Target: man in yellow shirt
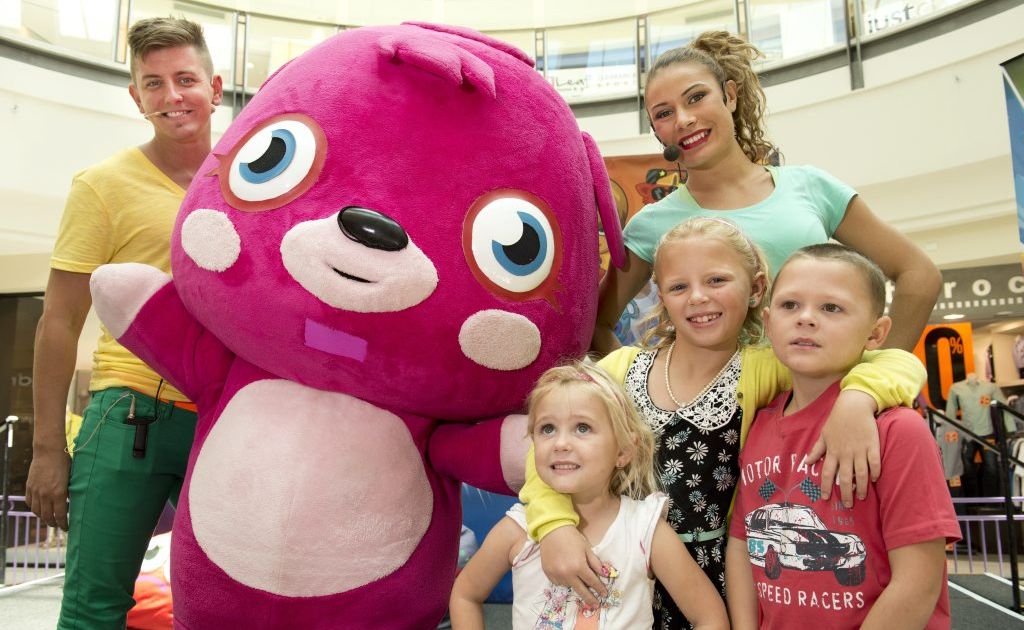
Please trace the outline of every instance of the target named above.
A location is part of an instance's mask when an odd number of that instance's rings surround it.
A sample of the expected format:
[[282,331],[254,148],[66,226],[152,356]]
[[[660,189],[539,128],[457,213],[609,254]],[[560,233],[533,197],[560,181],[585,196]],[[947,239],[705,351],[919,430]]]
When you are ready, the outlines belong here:
[[37,331],[35,348],[33,457],[27,482],[26,502],[46,524],[68,530],[67,566],[59,628],[121,629],[131,606],[135,580],[155,525],[167,499],[177,502],[196,425],[195,409],[184,396],[120,345],[103,329],[94,358],[90,404],[75,442],[73,467],[65,443],[65,406],[81,330],[91,304],[89,281],[92,270],[105,263],[141,262],[170,271],[169,246],[175,218],[186,189],[211,148],[211,114],[222,99],[222,78],[213,74],[212,62],[200,25],[182,19],[158,18],[139,21],[130,28],[131,76],[129,91],[143,116],[153,125],[154,135],[148,143],[122,151],[76,175],[66,205],[52,259],[43,312]]

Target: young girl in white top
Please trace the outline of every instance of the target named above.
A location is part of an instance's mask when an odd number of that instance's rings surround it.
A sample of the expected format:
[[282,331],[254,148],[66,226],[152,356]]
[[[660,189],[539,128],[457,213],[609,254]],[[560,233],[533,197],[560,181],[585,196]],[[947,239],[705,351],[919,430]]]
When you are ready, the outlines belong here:
[[664,518],[665,495],[654,492],[653,436],[619,386],[600,368],[577,364],[549,370],[540,379],[529,400],[529,434],[534,444],[537,474],[554,489],[569,496],[580,519],[579,528],[603,562],[601,576],[608,593],[596,608],[586,608],[568,586],[552,586],[542,571],[538,543],[527,538],[524,506],[516,504],[495,527],[457,579],[449,603],[454,630],[483,628],[482,603],[510,567],[513,574],[513,629],[546,629],[649,628],[653,625],[652,602],[655,575],[696,628],[729,628],[723,601]]

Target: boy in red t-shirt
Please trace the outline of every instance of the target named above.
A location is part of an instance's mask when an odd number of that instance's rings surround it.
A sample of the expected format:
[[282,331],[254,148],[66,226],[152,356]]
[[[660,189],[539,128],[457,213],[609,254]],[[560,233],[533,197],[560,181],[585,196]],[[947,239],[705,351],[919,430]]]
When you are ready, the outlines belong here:
[[791,629],[797,627],[840,628],[950,628],[950,617],[944,545],[961,537],[934,438],[919,415],[906,408],[893,408],[877,418],[883,471],[877,481],[869,486],[866,498],[847,509],[836,495],[829,501],[821,500],[820,465],[803,463],[836,399],[841,379],[866,350],[881,347],[892,323],[884,314],[885,278],[876,265],[851,249],[833,243],[802,248],[787,261],[778,274],[765,315],[766,331],[781,362],[792,371],[793,388],[758,413],[740,457],[741,478],[731,523],[727,557],[727,601],[733,628]]

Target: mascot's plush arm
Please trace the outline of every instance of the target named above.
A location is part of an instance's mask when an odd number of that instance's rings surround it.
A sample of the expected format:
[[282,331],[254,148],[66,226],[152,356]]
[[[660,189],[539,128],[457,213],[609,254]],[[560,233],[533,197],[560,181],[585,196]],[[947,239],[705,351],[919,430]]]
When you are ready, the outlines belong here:
[[474,425],[443,424],[433,433],[429,446],[429,457],[433,466],[438,472],[458,479],[475,487],[500,494],[515,495],[525,480],[525,461],[530,442],[526,435],[527,417],[522,415],[511,415],[506,417],[482,422]]
[[99,318],[117,340],[197,404],[204,393],[214,386],[218,391],[225,379],[233,354],[186,310],[169,275],[151,266],[135,263],[103,265],[94,271],[90,281],[92,297]]

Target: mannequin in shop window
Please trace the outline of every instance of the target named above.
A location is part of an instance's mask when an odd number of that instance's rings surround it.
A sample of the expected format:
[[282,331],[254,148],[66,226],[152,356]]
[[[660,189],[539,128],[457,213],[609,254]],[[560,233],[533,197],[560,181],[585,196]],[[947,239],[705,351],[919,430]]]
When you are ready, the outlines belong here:
[[[965,380],[953,384],[950,388],[947,399],[946,415],[954,419],[960,411],[963,424],[970,430],[990,443],[995,445],[995,437],[991,417],[990,404],[993,399],[1006,403],[1006,399],[1001,390],[993,383],[979,379],[974,372],[968,374]],[[964,439],[964,473],[969,479],[964,486],[964,494],[968,496],[998,496],[1001,492],[996,454],[972,440]],[[1008,434],[1015,430],[1015,423],[1004,415],[1004,425]]]
[[1024,336],[1020,335],[1017,335],[1014,340],[1012,351],[1014,364],[1017,370],[1018,376],[1020,378],[1024,378]]

